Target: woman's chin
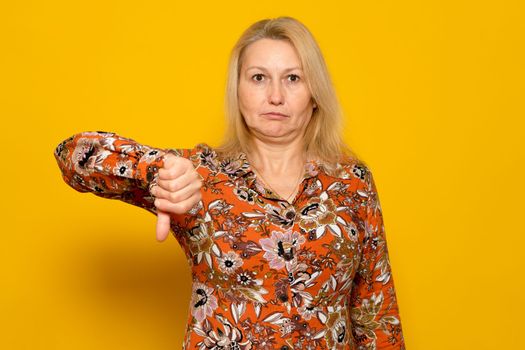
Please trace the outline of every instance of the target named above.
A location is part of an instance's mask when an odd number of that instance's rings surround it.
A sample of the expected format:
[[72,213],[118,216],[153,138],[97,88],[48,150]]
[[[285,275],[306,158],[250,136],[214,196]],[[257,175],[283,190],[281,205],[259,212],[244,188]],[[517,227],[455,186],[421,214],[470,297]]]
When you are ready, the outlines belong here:
[[255,133],[256,137],[264,141],[265,140],[274,142],[280,140],[284,141],[288,140],[292,140],[296,138],[295,137],[293,131],[288,130],[281,128],[264,128],[266,129],[259,130]]

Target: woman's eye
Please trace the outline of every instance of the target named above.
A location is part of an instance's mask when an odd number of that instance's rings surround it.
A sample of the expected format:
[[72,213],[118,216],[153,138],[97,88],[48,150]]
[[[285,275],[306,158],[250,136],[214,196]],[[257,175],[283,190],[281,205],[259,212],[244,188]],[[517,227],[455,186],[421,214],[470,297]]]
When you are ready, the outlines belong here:
[[301,78],[298,75],[294,74],[290,74],[288,77],[290,78],[292,82],[296,82]]
[[252,76],[252,79],[258,82],[262,81],[263,77],[263,74],[259,74],[261,73],[257,74],[256,74]]

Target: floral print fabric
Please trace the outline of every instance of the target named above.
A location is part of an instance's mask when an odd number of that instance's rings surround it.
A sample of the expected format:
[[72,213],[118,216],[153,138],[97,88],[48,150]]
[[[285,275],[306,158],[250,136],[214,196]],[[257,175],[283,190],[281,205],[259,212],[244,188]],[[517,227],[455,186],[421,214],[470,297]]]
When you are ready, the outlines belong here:
[[350,159],[329,171],[319,162],[307,161],[298,195],[289,203],[267,189],[251,169],[245,154],[230,158],[220,158],[212,147],[202,143],[191,149],[160,149],[147,146],[114,133],[97,131],[77,133],[56,146],[54,153],[66,184],[81,192],[90,192],[100,197],[120,200],[157,213],[149,189],[156,183],[158,169],[163,165],[163,155],[169,152],[190,159],[203,179],[202,200],[185,215],[172,215],[172,231],[186,256],[192,272],[193,285],[183,349],[405,349],[394,284],[389,260],[381,208],[372,174],[363,162]]

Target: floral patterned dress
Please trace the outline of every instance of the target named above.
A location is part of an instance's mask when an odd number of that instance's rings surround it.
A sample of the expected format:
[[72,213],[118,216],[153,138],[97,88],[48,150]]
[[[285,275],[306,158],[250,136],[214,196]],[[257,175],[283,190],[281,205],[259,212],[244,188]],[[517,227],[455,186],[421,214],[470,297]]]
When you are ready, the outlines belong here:
[[211,147],[201,142],[192,149],[160,149],[147,146],[114,133],[97,131],[78,133],[61,142],[55,149],[54,154],[66,183],[77,191],[90,192],[100,197],[120,200],[156,213],[154,199],[148,190],[156,183],[158,169],[163,166],[163,155],[169,152],[190,159],[203,179],[202,200],[185,215],[173,215],[171,228],[191,267],[193,282],[183,349],[405,349],[404,341],[388,253],[380,203],[371,172],[363,162],[350,159],[329,172],[319,162],[307,161],[299,191],[291,202],[287,202],[264,186],[251,169],[244,153],[234,158],[221,159]]

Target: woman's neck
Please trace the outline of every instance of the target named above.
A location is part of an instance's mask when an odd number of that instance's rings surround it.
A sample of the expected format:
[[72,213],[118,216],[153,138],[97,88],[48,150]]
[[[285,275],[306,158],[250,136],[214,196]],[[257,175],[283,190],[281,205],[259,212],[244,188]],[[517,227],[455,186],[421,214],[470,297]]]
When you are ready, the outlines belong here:
[[255,138],[252,140],[251,147],[251,151],[247,155],[249,162],[256,170],[265,174],[271,174],[274,176],[290,176],[304,169],[306,158],[304,151],[302,140],[293,141],[292,143],[284,144],[269,144]]
[[288,202],[298,193],[298,186],[304,176],[306,157],[302,142],[296,141],[284,144],[269,143],[258,140],[252,140],[251,151],[247,155],[248,160],[252,168],[261,184]]

